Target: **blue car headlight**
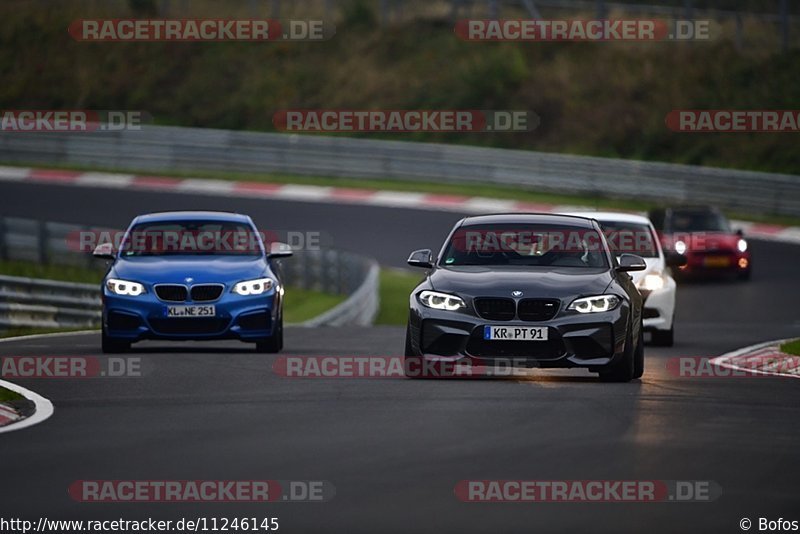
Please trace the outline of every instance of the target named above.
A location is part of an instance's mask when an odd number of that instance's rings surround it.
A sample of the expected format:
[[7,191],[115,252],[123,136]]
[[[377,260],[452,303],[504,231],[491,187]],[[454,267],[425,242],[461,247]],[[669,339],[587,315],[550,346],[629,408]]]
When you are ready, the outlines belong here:
[[609,311],[615,308],[620,303],[620,298],[614,295],[603,295],[579,298],[575,300],[566,308],[581,313],[593,313]]
[[233,288],[232,292],[243,296],[254,295],[259,295],[271,290],[275,282],[270,278],[260,278],[257,279],[239,282]]
[[110,278],[106,282],[106,287],[109,291],[118,295],[131,296],[139,296],[147,292],[143,284],[131,281]]

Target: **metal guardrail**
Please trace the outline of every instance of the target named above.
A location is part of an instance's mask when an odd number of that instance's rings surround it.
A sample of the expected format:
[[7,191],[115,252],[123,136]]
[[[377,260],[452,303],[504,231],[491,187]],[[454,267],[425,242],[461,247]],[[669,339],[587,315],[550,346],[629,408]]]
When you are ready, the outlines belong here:
[[98,285],[82,284],[4,276],[0,275],[0,328],[22,328],[93,327],[100,324],[100,297]]
[[207,171],[281,173],[338,177],[374,178],[445,182],[457,184],[493,184],[543,192],[683,203],[711,203],[743,213],[800,216],[800,176],[675,164],[568,155],[505,149],[308,135],[263,133],[209,129],[149,126],[140,131],[30,134],[0,132],[0,162],[23,164],[71,165],[92,166],[123,171]]
[[356,326],[366,326],[371,325],[378,312],[379,304],[379,268],[377,262],[372,262],[361,286],[349,296],[347,300],[317,317],[301,324],[307,327],[353,325]]
[[[322,315],[302,324],[309,326],[340,325],[370,325],[378,313],[378,267],[374,260],[354,253],[332,249],[295,251],[294,257],[279,262],[284,281],[289,286],[348,296],[346,300]],[[100,302],[99,285],[71,283],[0,275],[0,329],[20,327],[95,327],[100,325]],[[77,249],[77,236],[80,231],[98,230],[83,226],[0,216],[0,259],[28,261],[58,265],[88,265],[98,269],[98,284],[104,269],[104,263]]]

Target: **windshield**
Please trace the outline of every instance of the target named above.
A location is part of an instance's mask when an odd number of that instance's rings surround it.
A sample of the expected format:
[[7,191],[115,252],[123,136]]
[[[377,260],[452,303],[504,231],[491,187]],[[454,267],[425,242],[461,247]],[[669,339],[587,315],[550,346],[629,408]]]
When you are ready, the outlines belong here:
[[600,223],[611,252],[617,255],[624,253],[636,254],[642,257],[649,258],[653,258],[658,257],[657,247],[655,243],[655,239],[649,225],[616,221],[602,221]]
[[239,222],[189,220],[145,223],[134,226],[126,235],[119,254],[124,257],[179,255],[225,255],[260,256],[263,252],[260,236],[249,225]]
[[723,216],[717,213],[709,211],[673,211],[671,219],[671,231],[676,232],[698,232],[702,231],[711,232],[729,232],[731,231],[727,221]]
[[439,265],[448,266],[478,265],[485,266],[527,266],[593,268],[607,268],[608,264],[603,238],[594,230],[581,227],[527,224],[499,224],[484,226],[477,225],[459,228],[449,241]]

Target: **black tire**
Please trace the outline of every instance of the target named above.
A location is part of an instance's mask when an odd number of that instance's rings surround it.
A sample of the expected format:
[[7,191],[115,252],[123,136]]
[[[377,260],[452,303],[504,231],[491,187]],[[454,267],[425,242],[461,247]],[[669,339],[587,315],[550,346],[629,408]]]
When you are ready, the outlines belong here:
[[622,358],[616,363],[599,371],[600,380],[606,382],[630,382],[634,377],[635,355],[636,349],[633,343],[632,332],[629,330],[626,337],[624,354]]
[[652,335],[651,340],[653,345],[658,346],[670,347],[674,345],[674,326],[669,330],[656,330],[652,331]]
[[644,358],[644,329],[640,324],[640,331],[637,344],[634,355],[634,369],[633,378],[637,379],[642,377],[644,373],[644,367],[645,363]]
[[423,362],[422,358],[416,355],[413,350],[410,333],[410,325],[407,325],[405,340],[404,359],[404,373],[407,378],[414,379],[426,378],[417,370],[422,369]]
[[277,321],[277,326],[272,336],[263,339],[256,342],[256,353],[277,353],[281,351],[283,347],[283,324],[282,317]]
[[739,273],[737,277],[739,281],[749,281],[751,278],[751,270],[749,267],[748,269],[744,271]]
[[110,337],[106,335],[105,327],[103,325],[101,332],[101,349],[103,353],[108,354],[124,353],[130,350],[131,342]]

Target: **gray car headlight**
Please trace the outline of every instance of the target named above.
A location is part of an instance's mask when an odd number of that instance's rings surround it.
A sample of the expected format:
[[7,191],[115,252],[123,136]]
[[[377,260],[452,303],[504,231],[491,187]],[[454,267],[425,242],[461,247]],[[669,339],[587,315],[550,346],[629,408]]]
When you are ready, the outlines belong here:
[[138,296],[147,292],[143,284],[136,282],[111,278],[106,281],[106,287],[109,291],[118,295],[131,296]]
[[434,309],[452,311],[456,311],[466,307],[464,302],[460,297],[450,294],[426,290],[421,292],[418,296],[419,301],[425,306]]
[[272,289],[274,282],[271,278],[261,278],[259,279],[249,280],[240,282],[235,285],[232,291],[237,294],[244,296],[262,294]]
[[566,308],[581,313],[593,313],[609,311],[615,308],[620,303],[620,298],[614,295],[598,295],[600,296],[585,297],[576,299]]

